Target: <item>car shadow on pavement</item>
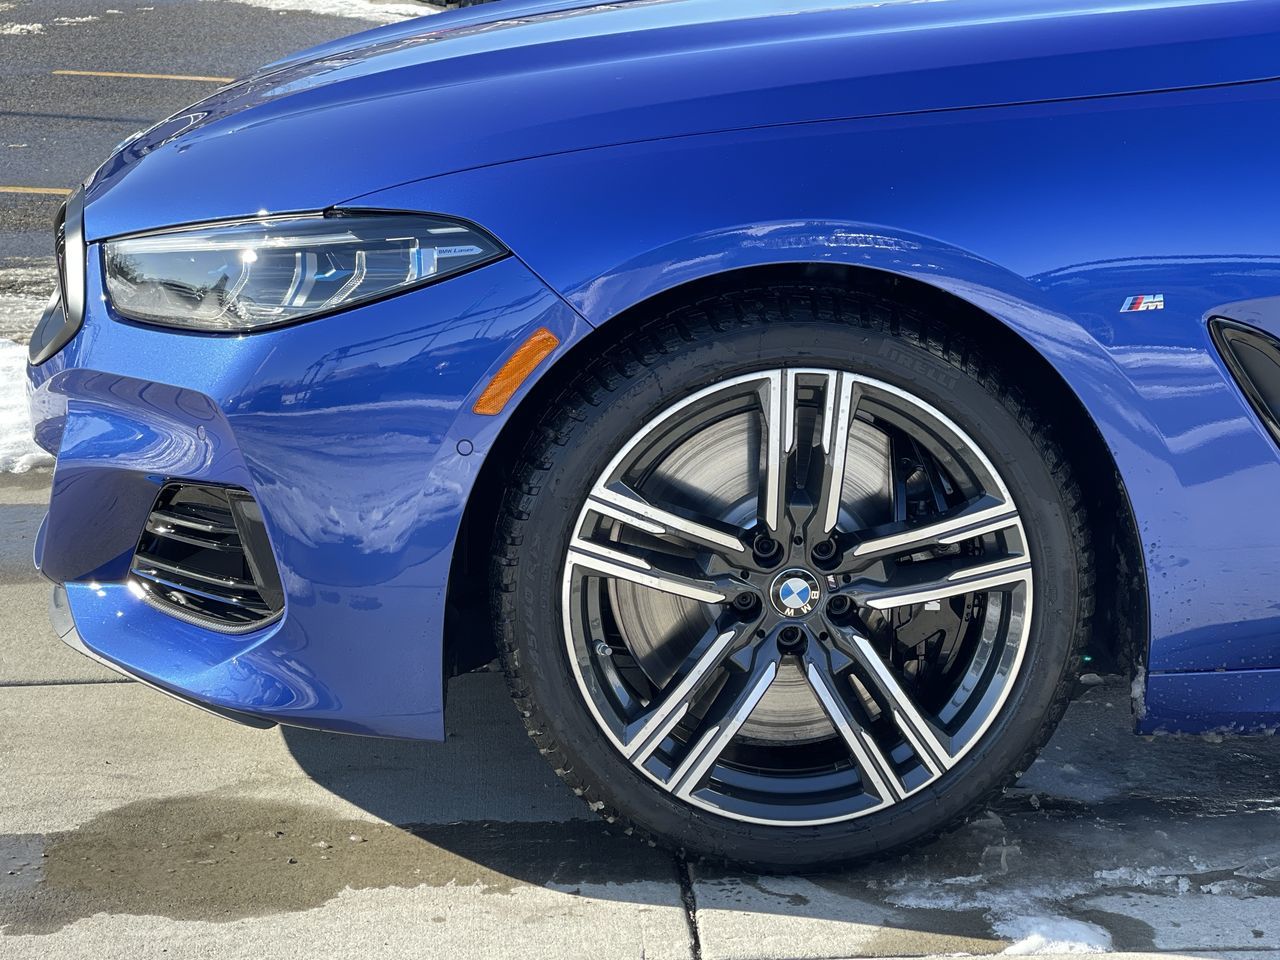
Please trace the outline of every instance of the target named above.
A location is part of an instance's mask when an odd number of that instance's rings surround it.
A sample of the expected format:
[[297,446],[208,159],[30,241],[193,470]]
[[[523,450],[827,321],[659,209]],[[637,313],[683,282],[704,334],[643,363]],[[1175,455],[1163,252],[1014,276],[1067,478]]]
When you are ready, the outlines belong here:
[[0,583],[27,582],[39,577],[33,566],[32,553],[35,534],[47,508],[42,504],[18,504],[0,504]]
[[457,679],[450,690],[448,740],[444,743],[425,743],[327,734],[295,728],[281,728],[286,745],[304,772],[320,785],[358,807],[422,839],[427,845],[505,876],[540,885],[571,885],[589,882],[671,881],[675,875],[674,859],[611,828],[597,817],[555,776],[525,735],[498,673],[476,673]]
[[457,883],[475,882],[476,869],[516,882],[558,888],[590,887],[590,895],[644,901],[652,892],[651,880],[678,878],[701,927],[731,914],[740,926],[745,912],[828,930],[897,930],[894,949],[903,950],[903,934],[919,952],[990,952],[1042,929],[1064,930],[1077,942],[1128,950],[1280,947],[1280,920],[1275,919],[1280,877],[1280,739],[1139,738],[1132,735],[1127,685],[1121,677],[1083,690],[1041,758],[1010,792],[940,839],[879,862],[806,876],[762,876],[720,865],[687,863],[601,822],[549,771],[523,731],[497,673],[460,677],[450,689],[448,742],[439,745],[373,740],[286,729],[283,736],[295,760],[314,781],[347,801],[420,840],[424,862],[454,864]]

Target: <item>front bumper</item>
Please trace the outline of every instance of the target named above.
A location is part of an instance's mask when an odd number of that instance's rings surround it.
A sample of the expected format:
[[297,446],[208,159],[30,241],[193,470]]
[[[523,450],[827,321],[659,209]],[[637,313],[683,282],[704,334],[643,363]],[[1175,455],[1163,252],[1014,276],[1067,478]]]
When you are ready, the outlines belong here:
[[57,636],[68,646],[92,660],[128,678],[142,683],[160,692],[222,718],[262,729],[268,729],[277,725],[274,721],[234,711],[221,709],[186,696],[179,692],[168,688],[144,676],[135,673],[90,649],[81,638],[75,624],[70,608],[65,587],[59,584],[54,586],[50,600],[49,611],[50,622]]
[[[580,335],[583,321],[514,258],[384,301],[306,323],[245,337],[186,334],[131,324],[112,315],[102,297],[96,250],[89,246],[85,323],[67,347],[28,371],[36,439],[58,457],[48,515],[36,543],[36,566],[65,589],[63,636],[113,668],[222,715],[366,734],[431,739],[443,737],[443,640],[444,602],[455,537],[474,480],[506,417],[478,417],[470,408],[492,374],[531,331],[546,326],[567,346]],[[285,591],[284,615],[258,631],[231,635],[183,622],[143,599],[127,585],[130,560],[159,488],[178,479],[247,489],[259,503]]]

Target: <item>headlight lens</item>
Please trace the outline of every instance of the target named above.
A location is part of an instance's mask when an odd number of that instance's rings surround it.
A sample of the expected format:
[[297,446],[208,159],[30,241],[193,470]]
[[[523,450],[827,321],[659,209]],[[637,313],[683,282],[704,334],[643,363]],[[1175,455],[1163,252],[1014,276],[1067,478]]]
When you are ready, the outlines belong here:
[[363,213],[246,220],[167,231],[106,242],[104,249],[106,287],[114,309],[126,318],[188,329],[225,332],[257,330],[324,314],[436,280],[505,255],[506,251],[494,239],[473,226],[441,218],[404,214]]

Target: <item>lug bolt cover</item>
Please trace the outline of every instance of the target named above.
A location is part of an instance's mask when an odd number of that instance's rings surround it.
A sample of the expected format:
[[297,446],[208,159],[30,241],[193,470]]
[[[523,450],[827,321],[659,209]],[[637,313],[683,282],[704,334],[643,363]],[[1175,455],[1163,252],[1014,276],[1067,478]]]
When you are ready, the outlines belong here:
[[804,647],[804,634],[796,627],[786,627],[778,634],[778,644],[781,651],[785,653],[790,653],[797,652]]
[[760,534],[755,539],[753,543],[753,550],[758,557],[766,559],[775,555],[780,549],[780,545],[774,540],[766,534]]

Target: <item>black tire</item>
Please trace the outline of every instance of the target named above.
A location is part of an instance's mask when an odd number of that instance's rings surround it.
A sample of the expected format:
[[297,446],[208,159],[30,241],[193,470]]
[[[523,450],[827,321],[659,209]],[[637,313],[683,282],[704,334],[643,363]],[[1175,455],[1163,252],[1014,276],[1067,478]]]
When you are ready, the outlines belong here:
[[[682,308],[637,330],[588,363],[549,406],[513,471],[496,534],[492,600],[509,687],[531,737],[564,781],[609,821],[684,853],[771,870],[809,869],[877,857],[953,826],[1009,785],[1031,762],[1064,711],[1093,608],[1092,556],[1079,489],[1043,415],[1018,391],[1016,371],[999,369],[953,330],[885,294],[796,286],[726,294]],[[680,800],[643,776],[602,733],[571,673],[561,617],[561,577],[574,524],[596,477],[632,432],[674,401],[708,385],[758,369],[809,366],[845,370],[896,386],[940,410],[973,437],[1003,478],[1026,524],[1026,541],[1036,564],[1031,621],[1022,666],[993,722],[957,763],[924,789],[859,819],[813,826],[781,826],[730,819]]]

